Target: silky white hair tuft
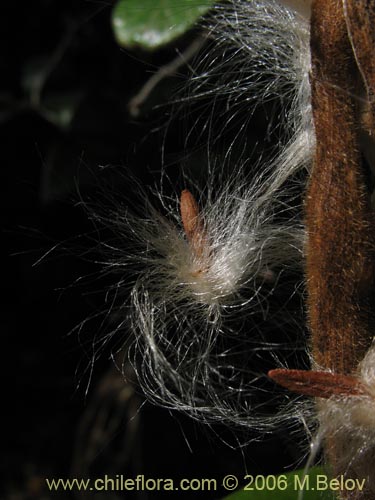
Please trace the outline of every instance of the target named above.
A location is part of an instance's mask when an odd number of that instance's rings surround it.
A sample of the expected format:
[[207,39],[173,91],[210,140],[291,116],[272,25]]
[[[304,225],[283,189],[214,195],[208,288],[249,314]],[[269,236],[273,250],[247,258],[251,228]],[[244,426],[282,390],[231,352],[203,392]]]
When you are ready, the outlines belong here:
[[[288,320],[285,311],[272,310],[269,298],[275,291],[280,273],[295,272],[299,266],[304,235],[303,228],[297,223],[277,223],[270,205],[257,205],[260,194],[253,184],[248,188],[241,184],[237,175],[236,180],[221,187],[214,199],[207,199],[202,206],[199,216],[203,222],[204,232],[201,243],[203,249],[199,253],[187,239],[179,220],[171,221],[178,211],[178,206],[166,213],[169,220],[155,213],[138,230],[140,248],[135,254],[143,257],[144,265],[131,292],[132,328],[138,337],[133,353],[138,360],[141,352],[142,362],[135,361],[134,365],[140,382],[150,399],[168,407],[187,411],[192,415],[207,421],[218,420],[249,427],[251,422],[259,421],[252,408],[252,384],[266,376],[255,369],[251,362],[252,358],[260,358],[262,349],[270,351],[284,343],[283,335],[271,345],[265,332],[258,332],[259,325],[251,327],[251,316],[257,317],[257,321],[280,326]],[[290,351],[297,349],[290,343]]]
[[268,369],[294,363],[299,356],[306,358],[306,343],[299,320],[287,312],[286,301],[293,301],[301,286],[304,237],[299,197],[302,184],[297,172],[310,167],[314,138],[311,114],[309,76],[310,63],[308,21],[298,13],[273,0],[233,0],[215,6],[201,26],[208,34],[210,45],[194,69],[189,86],[189,101],[210,97],[236,112],[240,107],[248,110],[272,100],[281,106],[281,113],[270,121],[279,133],[279,144],[269,161],[261,161],[251,169],[251,178],[239,164],[228,167],[231,155],[224,157],[225,168],[213,169],[214,158],[209,157],[209,174],[205,185],[199,187],[191,183],[198,208],[199,229],[192,242],[181,219],[180,193],[170,196],[165,195],[161,185],[153,203],[138,187],[137,212],[116,205],[91,212],[91,216],[115,236],[100,245],[103,252],[104,275],[111,272],[114,276],[109,309],[122,319],[107,338],[130,326],[135,340],[129,352],[142,389],[150,400],[166,407],[184,411],[198,419],[267,432],[280,423],[306,419],[303,409],[298,413],[290,404],[285,412],[274,412],[282,398],[266,375]]
[[[256,108],[269,101],[274,101],[281,105],[281,111],[270,117],[270,127],[279,130],[279,147],[273,161],[264,163],[261,170],[270,169],[273,173],[269,179],[268,197],[299,170],[310,167],[314,145],[309,76],[310,68],[309,23],[307,19],[291,8],[275,0],[232,0],[215,6],[210,15],[202,24],[212,42],[205,53],[199,57],[188,87],[189,93],[187,100],[210,97],[216,103],[214,120],[219,120],[221,129],[228,125],[223,120],[227,121],[229,125],[236,121],[236,115],[246,107],[250,117]],[[231,110],[228,116],[227,109]]]
[[[132,359],[138,380],[148,399],[160,405],[187,412],[194,417],[209,422],[219,421],[235,426],[268,430],[282,418],[266,412],[265,408],[271,404],[269,394],[274,385],[267,378],[262,359],[271,366],[282,363],[277,354],[278,349],[292,356],[305,349],[294,319],[285,309],[285,286],[291,294],[299,295],[294,283],[297,275],[300,279],[304,230],[294,212],[283,199],[263,197],[269,185],[258,176],[257,181],[247,182],[239,168],[233,178],[225,180],[220,174],[210,180],[217,189],[197,193],[200,227],[198,249],[188,238],[181,219],[181,199],[178,195],[166,197],[160,189],[154,195],[158,210],[150,201],[150,197],[138,187],[137,214],[114,204],[112,210],[107,205],[101,210],[91,210],[91,217],[116,236],[101,245],[103,272],[113,274],[111,289],[108,298],[113,313],[123,318],[108,337],[119,334],[119,330],[130,326],[136,340],[126,354]],[[256,394],[254,387],[260,388],[265,398]],[[288,331],[290,326],[298,332],[294,334]],[[255,409],[262,407],[261,418]]]
[[353,470],[356,477],[364,480],[365,490],[372,497],[375,493],[374,461],[375,457],[375,345],[374,343],[358,366],[358,379],[364,390],[364,394],[352,396],[332,397],[327,400],[318,400],[318,416],[320,424],[319,434],[321,439],[325,442],[325,447],[329,454],[330,446],[334,445],[336,461],[335,469],[342,472],[347,478],[353,477]]
[[[233,167],[231,175],[221,179],[218,173],[209,175],[208,184],[197,195],[202,226],[198,253],[182,229],[178,199],[171,204],[160,195],[164,216],[151,209],[146,220],[126,222],[132,227],[135,255],[143,264],[131,292],[131,323],[137,339],[132,352],[139,381],[149,399],[161,405],[185,411],[196,418],[267,430],[275,423],[290,418],[291,412],[276,415],[266,411],[271,399],[266,387],[274,389],[265,376],[267,363],[284,366],[286,362],[278,357],[277,350],[289,353],[303,348],[300,339],[286,335],[284,325],[292,321],[277,299],[280,274],[296,273],[300,268],[305,231],[291,207],[296,172],[310,165],[314,140],[310,104],[309,70],[310,66],[308,22],[301,15],[273,0],[233,1],[216,5],[202,24],[211,42],[208,51],[201,56],[190,81],[188,100],[211,97],[235,112],[239,106],[249,109],[271,100],[285,105],[278,124],[273,121],[273,126],[280,129],[280,145],[271,161],[260,163],[251,179],[245,179],[240,167]],[[269,338],[270,323],[280,333],[279,339]],[[255,386],[261,389],[254,398]]]
[[[322,442],[326,451],[332,445],[339,460],[334,466],[350,477],[351,471],[366,479],[368,491],[375,495],[373,468],[375,453],[375,346],[371,347],[358,368],[357,376],[364,389],[363,394],[318,399],[317,404],[280,392],[266,375],[271,368],[295,368],[295,364],[316,365],[308,348],[301,304],[296,320],[284,302],[293,301],[302,288],[305,231],[302,223],[301,194],[312,159],[315,141],[310,96],[309,1],[285,0],[230,0],[216,5],[199,26],[207,33],[209,44],[193,67],[188,96],[175,98],[175,105],[212,97],[218,115],[207,120],[205,126],[210,129],[213,121],[228,115],[231,125],[239,109],[246,108],[251,116],[255,107],[274,100],[281,111],[269,121],[279,134],[279,143],[268,160],[252,165],[250,177],[248,161],[241,158],[243,165],[232,164],[230,147],[219,169],[214,168],[215,158],[208,153],[208,174],[204,185],[185,179],[184,190],[166,196],[163,181],[151,197],[137,186],[136,211],[115,204],[100,211],[91,210],[91,216],[115,236],[100,245],[103,254],[104,274],[112,273],[110,309],[120,320],[107,337],[131,330],[133,342],[124,355],[132,361],[138,382],[149,400],[170,409],[177,409],[207,423],[222,423],[263,434],[283,425],[302,424],[313,443],[310,463],[314,460]],[[240,127],[240,136],[247,127]]]

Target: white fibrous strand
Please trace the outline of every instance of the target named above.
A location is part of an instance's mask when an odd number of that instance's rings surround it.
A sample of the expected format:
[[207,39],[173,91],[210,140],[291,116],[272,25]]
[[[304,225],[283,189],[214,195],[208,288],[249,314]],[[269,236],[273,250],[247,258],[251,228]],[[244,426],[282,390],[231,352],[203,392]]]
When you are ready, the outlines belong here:
[[[322,442],[326,452],[332,444],[340,461],[334,466],[349,478],[352,471],[366,480],[367,491],[375,492],[373,469],[375,458],[375,347],[370,348],[353,377],[359,381],[352,393],[350,381],[334,374],[315,373],[316,390],[320,384],[327,385],[325,395],[306,391],[300,393],[317,398],[316,408],[310,401],[281,398],[265,375],[269,368],[280,368],[280,373],[296,361],[298,349],[315,366],[305,339],[290,333],[292,321],[285,308],[285,291],[281,284],[286,275],[297,281],[303,266],[304,230],[301,223],[301,208],[295,205],[295,187],[304,187],[298,175],[311,166],[314,143],[309,81],[310,57],[308,21],[310,2],[261,0],[248,1],[234,0],[216,6],[202,24],[209,40],[207,49],[193,65],[194,71],[189,83],[189,102],[212,98],[219,114],[207,121],[208,130],[214,121],[229,116],[229,123],[223,123],[223,129],[235,121],[237,110],[248,109],[249,117],[257,107],[275,100],[282,111],[271,118],[271,124],[279,133],[279,144],[269,160],[261,161],[253,168],[251,177],[244,174],[245,168],[233,166],[231,175],[211,174],[200,188],[193,182],[170,198],[158,192],[159,209],[149,202],[144,204],[143,217],[137,218],[128,211],[116,215],[116,230],[127,243],[126,249],[111,247],[113,258],[108,260],[108,271],[127,275],[115,288],[125,288],[130,299],[125,306],[135,340],[129,352],[140,384],[148,399],[167,408],[180,410],[208,423],[218,422],[265,433],[284,423],[303,422],[308,432],[318,429],[313,442],[312,462]],[[230,164],[231,156],[229,151],[222,163]],[[216,161],[208,158],[209,166]],[[174,101],[184,103],[184,97]]]
[[[216,5],[211,14],[203,23],[211,41],[206,52],[199,56],[190,82],[188,100],[196,100],[210,98],[216,103],[213,120],[219,121],[221,128],[231,127],[237,120],[237,116],[246,108],[249,119],[257,107],[272,101],[277,102],[281,109],[275,116],[270,116],[270,127],[279,130],[279,147],[273,161],[262,164],[262,170],[270,169],[268,197],[298,171],[310,167],[314,145],[309,76],[310,67],[309,20],[288,6],[274,0],[235,0]],[[302,6],[304,11],[308,16],[308,2],[285,2]]]
[[[270,206],[257,206],[256,201],[260,193],[235,182],[221,187],[214,199],[202,200],[194,234],[188,234],[181,220],[172,220],[179,212],[178,206],[163,216],[155,212],[136,229],[139,247],[134,249],[137,261],[143,261],[143,268],[139,273],[131,293],[131,307],[132,329],[137,339],[133,352],[138,379],[148,397],[153,401],[171,408],[183,410],[196,417],[209,421],[217,420],[245,426],[258,419],[252,408],[252,394],[254,385],[264,383],[265,374],[259,367],[262,351],[270,352],[286,342],[283,336],[271,342],[261,327],[279,326],[288,321],[284,310],[272,310],[270,297],[274,295],[280,273],[296,272],[300,264],[304,233],[301,226],[291,223],[277,224]],[[288,346],[291,352],[297,347],[290,341]],[[124,221],[125,225],[130,224],[134,228],[134,222]]]
[[196,231],[192,235],[182,219],[179,194],[172,204],[160,195],[162,212],[150,208],[146,220],[124,221],[124,226],[133,227],[134,256],[142,265],[131,292],[131,322],[136,338],[132,353],[139,382],[149,399],[168,408],[185,411],[194,417],[209,422],[217,421],[265,431],[282,419],[289,419],[290,413],[272,415],[272,404],[269,389],[275,387],[266,379],[267,365],[286,366],[289,353],[302,349],[300,339],[286,333],[292,322],[278,296],[280,277],[301,271],[304,232],[299,218],[291,208],[294,194],[287,193],[296,173],[310,166],[314,138],[311,119],[309,77],[309,33],[307,20],[297,13],[274,1],[236,1],[216,6],[203,24],[211,41],[209,49],[200,59],[191,79],[189,100],[211,97],[234,111],[246,107],[251,115],[254,107],[273,100],[287,107],[274,126],[280,128],[280,147],[269,162],[259,163],[252,178],[245,178],[240,168],[233,165],[231,175],[213,174],[200,190],[192,189]]
[[[286,300],[299,302],[298,295],[301,283],[304,234],[295,187],[301,187],[294,174],[310,165],[313,143],[308,72],[309,68],[308,23],[300,14],[272,0],[234,1],[216,5],[202,24],[210,40],[208,53],[204,53],[190,80],[191,100],[210,97],[235,110],[247,108],[250,116],[254,107],[273,100],[281,105],[282,113],[273,119],[273,126],[280,130],[280,143],[268,162],[259,161],[249,173],[248,165],[230,165],[230,155],[224,159],[225,167],[215,169],[211,166],[218,160],[209,157],[209,174],[204,184],[186,181],[180,190],[167,197],[163,184],[152,199],[139,188],[137,212],[118,205],[91,212],[92,217],[114,236],[99,245],[103,253],[104,274],[111,273],[114,281],[108,294],[112,312],[122,320],[111,332],[117,335],[123,330],[130,330],[135,339],[127,354],[132,359],[139,383],[149,400],[169,408],[185,411],[197,419],[268,431],[287,415],[275,414],[275,386],[266,376],[268,369],[278,366],[286,367],[306,348],[299,320],[289,313]],[[291,406],[288,416],[297,417]]]
[[[248,183],[240,169],[229,179],[219,175],[211,179],[211,190],[185,190],[167,197],[160,188],[149,197],[138,187],[137,213],[115,203],[109,208],[107,200],[102,209],[91,209],[91,217],[113,236],[101,243],[103,274],[112,274],[112,284],[106,296],[115,317],[122,317],[121,321],[106,338],[117,336],[130,329],[135,340],[126,355],[131,358],[139,383],[149,400],[172,409],[179,409],[207,422],[219,421],[234,426],[267,430],[280,419],[265,410],[272,405],[267,390],[275,387],[267,378],[264,362],[272,366],[279,364],[277,350],[291,354],[303,349],[299,328],[285,306],[285,289],[298,296],[295,281],[301,277],[302,250],[304,239],[304,230],[293,210],[282,200],[263,197],[269,185],[260,177]],[[260,397],[254,387],[262,388]]]
[[[90,213],[96,222],[103,224],[114,237],[100,244],[103,254],[104,274],[111,273],[114,277],[108,296],[112,312],[122,319],[112,332],[117,335],[130,329],[135,340],[127,354],[133,362],[139,383],[149,400],[168,408],[181,410],[198,419],[267,432],[281,421],[297,419],[300,413],[294,406],[275,415],[275,404],[279,403],[274,385],[266,375],[269,368],[292,365],[300,351],[305,355],[307,341],[303,338],[300,316],[296,319],[288,311],[286,300],[291,302],[298,296],[301,283],[304,237],[300,208],[295,189],[302,185],[295,175],[310,166],[314,140],[310,106],[309,69],[310,65],[308,21],[299,14],[273,0],[233,1],[217,5],[200,26],[208,32],[210,49],[203,54],[190,79],[190,101],[210,97],[236,112],[245,108],[251,116],[255,107],[271,101],[281,104],[282,112],[271,122],[280,132],[280,142],[270,160],[255,165],[250,177],[247,166],[230,165],[230,154],[224,159],[225,169],[211,168],[204,185],[197,186],[198,182],[188,182],[172,196],[166,196],[162,185],[152,200],[139,188],[137,212],[124,208],[123,204]],[[209,157],[210,166],[217,160]]]

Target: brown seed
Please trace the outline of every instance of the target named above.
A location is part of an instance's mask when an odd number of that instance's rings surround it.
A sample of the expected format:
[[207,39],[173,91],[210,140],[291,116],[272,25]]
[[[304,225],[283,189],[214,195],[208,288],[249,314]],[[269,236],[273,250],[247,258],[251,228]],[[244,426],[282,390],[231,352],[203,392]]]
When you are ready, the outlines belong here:
[[184,230],[187,237],[189,241],[193,240],[197,231],[200,225],[199,210],[198,204],[192,194],[189,190],[186,189],[182,191],[180,198],[180,208],[181,218]]
[[206,241],[205,232],[203,222],[199,212],[199,207],[193,195],[189,190],[186,189],[182,191],[180,199],[180,210],[183,227],[187,238],[196,257],[200,258],[205,255]]
[[358,396],[366,394],[365,390],[358,379],[354,377],[340,374],[334,374],[329,372],[288,369],[275,369],[268,372],[268,376],[277,383],[283,387],[288,389],[294,392],[308,396],[323,398],[329,398],[332,396]]

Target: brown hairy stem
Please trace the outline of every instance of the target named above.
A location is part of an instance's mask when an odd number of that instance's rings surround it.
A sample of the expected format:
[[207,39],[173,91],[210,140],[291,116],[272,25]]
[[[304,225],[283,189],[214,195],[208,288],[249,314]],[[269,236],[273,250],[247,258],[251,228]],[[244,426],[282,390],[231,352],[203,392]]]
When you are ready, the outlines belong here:
[[[366,183],[368,176],[362,161],[361,153],[375,165],[375,0],[315,0],[312,7],[311,36],[312,69],[311,78],[313,112],[317,145],[306,203],[306,224],[308,231],[308,240],[306,249],[307,267],[308,306],[314,358],[318,365],[339,374],[353,373],[373,339],[373,313],[375,292],[374,279],[374,219],[370,204],[370,196]],[[365,148],[371,148],[368,156]],[[364,145],[363,134],[367,137]],[[312,371],[312,384],[315,375]]]
[[[353,16],[360,11],[362,18],[365,4],[374,12],[374,2],[370,0],[366,2],[350,0],[314,0],[312,7],[311,30],[311,47],[312,67],[311,78],[312,106],[316,140],[316,149],[306,201],[306,223],[308,235],[306,250],[306,265],[309,317],[312,351],[315,362],[324,369],[332,371],[335,375],[329,382],[326,375],[309,375],[316,390],[311,391],[313,396],[326,397],[324,394],[353,396],[359,390],[353,377],[373,338],[373,312],[375,292],[374,267],[374,230],[369,191],[365,181],[369,176],[365,169],[360,150],[360,130],[363,125],[362,111],[359,101],[364,86],[369,97],[374,88],[367,72],[362,66],[367,64],[368,54],[362,46],[363,38],[368,38],[369,26],[363,30]],[[345,447],[343,434],[332,433],[325,438],[325,451],[335,475],[344,474],[351,478],[360,477],[361,472],[350,464],[341,462],[342,451]],[[341,498],[369,499],[372,495],[369,491],[350,493],[342,491]],[[371,101],[367,107],[372,115]],[[323,376],[325,382],[318,387]]]
[[358,93],[359,72],[348,34],[344,12],[341,0],[315,0],[312,5],[311,38],[312,71],[311,78],[313,115],[316,138],[316,150],[306,203],[306,221],[308,236],[306,251],[307,259],[306,265],[308,296],[308,306],[313,356],[318,365],[339,374],[353,374],[369,346],[373,337],[372,326],[372,310],[374,295],[374,248],[372,218],[369,193],[366,184],[366,175],[362,162],[359,144],[360,117],[356,97]]
[[[318,398],[345,397],[359,397],[368,394],[357,377],[359,364],[371,344],[374,335],[375,291],[375,226],[367,183],[370,176],[364,159],[374,158],[375,110],[375,0],[313,0],[311,16],[311,53],[312,63],[311,78],[312,107],[316,141],[316,147],[305,207],[307,235],[306,256],[307,302],[313,359],[323,371],[271,370],[268,375],[279,384],[295,392]],[[362,463],[359,449],[356,457],[350,456],[350,463],[343,463],[342,456],[348,445],[348,438],[342,430],[336,429],[325,437],[324,448],[334,474],[360,479],[366,459]],[[373,500],[373,492],[366,488],[363,492],[339,492],[342,499]],[[363,137],[366,133],[370,140],[365,141],[371,154],[364,150]],[[324,416],[325,405],[320,402],[318,406]]]

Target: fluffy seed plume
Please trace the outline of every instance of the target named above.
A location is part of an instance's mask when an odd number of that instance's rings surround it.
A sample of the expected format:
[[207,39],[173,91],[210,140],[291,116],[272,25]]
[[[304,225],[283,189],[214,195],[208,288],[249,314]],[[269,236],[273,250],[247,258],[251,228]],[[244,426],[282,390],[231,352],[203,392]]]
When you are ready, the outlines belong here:
[[[312,441],[312,461],[320,448],[324,443],[324,450],[328,457],[333,454],[336,458],[335,462],[330,464],[333,475],[339,475],[349,480],[350,489],[340,491],[340,498],[357,499],[372,499],[375,494],[374,462],[375,458],[375,345],[373,344],[366,354],[353,375],[334,374],[330,372],[276,369],[269,372],[269,376],[277,383],[294,392],[315,398],[316,402],[316,425],[318,422],[318,430]],[[306,416],[313,426],[313,412],[309,417],[306,405],[302,410],[302,414]]]
[[360,394],[350,396],[344,395],[318,401],[318,416],[320,424],[319,438],[325,441],[326,453],[334,452],[338,462],[334,464],[334,472],[339,471],[347,478],[353,478],[357,477],[364,482],[361,495],[358,491],[352,492],[342,492],[343,498],[362,498],[367,499],[374,498],[375,492],[375,478],[374,474],[375,452],[375,347],[372,346],[360,364],[357,371],[357,377],[362,389]]
[[[220,135],[236,123],[239,130],[246,130],[246,123],[239,122],[239,115],[246,109],[247,121],[256,108],[272,101],[281,106],[281,111],[270,116],[269,128],[278,130],[279,140],[279,147],[272,162],[262,165],[262,170],[269,168],[275,173],[269,180],[269,196],[298,171],[310,167],[314,145],[314,134],[312,120],[309,74],[311,66],[309,40],[309,23],[310,1],[298,0],[285,1],[269,0],[233,0],[228,2],[217,4],[208,18],[203,21],[202,26],[208,33],[209,44],[207,49],[193,66],[194,72],[189,82],[187,101],[210,99],[212,104],[210,129],[215,130],[215,124],[219,124],[218,138],[212,137],[212,142],[220,139]],[[202,129],[206,128],[208,124],[202,124]],[[247,138],[241,136],[244,143]]]
[[[290,353],[301,348],[301,341],[294,335],[284,333],[290,319],[282,307],[280,277],[295,273],[301,262],[304,234],[295,212],[290,209],[292,179],[299,170],[310,166],[314,137],[312,126],[309,77],[310,66],[308,21],[298,12],[274,0],[234,1],[217,5],[203,24],[210,40],[208,51],[201,56],[190,81],[188,101],[212,97],[216,104],[213,114],[225,127],[234,121],[239,109],[246,107],[250,114],[255,107],[272,100],[286,105],[284,109],[269,125],[280,129],[280,147],[271,161],[259,165],[251,179],[244,179],[239,168],[232,167],[232,175],[223,180],[217,175],[197,195],[197,203],[189,191],[182,192],[179,208],[177,199],[172,206],[162,199],[163,215],[154,212],[146,223],[138,221],[134,233],[140,246],[136,253],[143,256],[143,268],[138,275],[131,293],[132,328],[137,340],[133,351],[134,361],[140,383],[151,400],[159,404],[189,412],[195,418],[269,430],[273,416],[269,419],[266,368],[278,363],[278,348]],[[223,115],[223,109],[232,111]],[[262,404],[262,411],[255,410]]]
[[[246,428],[253,427],[265,431],[280,420],[272,415],[274,407],[268,389],[275,391],[266,374],[270,366],[285,366],[285,360],[278,362],[280,350],[295,360],[305,347],[300,335],[301,328],[286,311],[285,300],[293,301],[301,274],[302,251],[304,239],[300,210],[294,201],[297,171],[309,167],[314,139],[311,120],[309,74],[309,33],[307,20],[300,13],[273,0],[235,0],[215,5],[211,15],[201,23],[210,38],[209,50],[194,69],[188,101],[211,97],[230,111],[223,126],[232,124],[239,109],[251,110],[271,100],[286,107],[269,125],[280,130],[280,145],[270,161],[254,166],[251,178],[244,175],[241,166],[230,166],[231,175],[222,175],[218,170],[209,176],[206,184],[168,197],[160,191],[157,195],[158,209],[144,196],[140,194],[138,215],[122,208],[114,207],[101,214],[94,214],[116,237],[103,245],[105,272],[115,275],[113,289],[118,309],[123,318],[115,333],[130,322],[135,341],[130,353],[141,386],[150,400],[170,408],[185,411],[194,417],[210,422],[219,421]],[[230,163],[229,151],[223,162]],[[215,120],[222,119],[220,110]]]
[[[284,199],[264,197],[269,184],[260,177],[249,184],[239,169],[232,178],[210,176],[210,185],[199,192],[195,187],[196,199],[187,188],[171,197],[161,194],[164,190],[159,190],[153,200],[159,204],[158,209],[150,203],[150,196],[139,194],[138,215],[115,205],[93,215],[114,237],[102,245],[104,273],[112,273],[111,310],[124,318],[112,333],[129,327],[135,339],[129,353],[138,376],[138,381],[149,399],[168,408],[179,409],[208,422],[219,421],[246,428],[253,427],[269,430],[274,419],[266,409],[271,403],[265,389],[273,387],[267,378],[264,364],[275,364],[278,348],[293,355],[303,349],[299,329],[284,308],[285,296],[296,293],[295,278],[300,275],[304,230]],[[256,412],[261,405],[262,419]],[[256,386],[264,391],[257,394]]]

